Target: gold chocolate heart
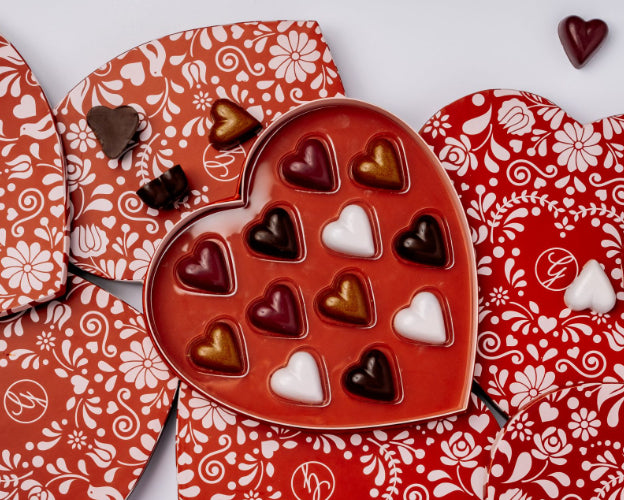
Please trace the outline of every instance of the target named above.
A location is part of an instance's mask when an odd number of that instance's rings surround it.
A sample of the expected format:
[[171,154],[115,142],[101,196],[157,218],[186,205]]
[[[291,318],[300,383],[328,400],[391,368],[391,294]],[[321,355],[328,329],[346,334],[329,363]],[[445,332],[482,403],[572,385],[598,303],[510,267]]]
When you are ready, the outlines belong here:
[[358,155],[352,162],[352,175],[355,181],[363,185],[379,189],[400,190],[404,188],[404,182],[400,158],[393,144],[388,139],[382,138],[376,138],[369,142],[366,149],[366,153]]
[[243,372],[243,362],[237,336],[232,327],[227,322],[221,321],[216,321],[208,326],[205,334],[192,341],[189,350],[189,354],[192,361],[199,367],[218,372],[222,372],[230,374],[239,374]]
[[354,274],[346,272],[338,276],[330,287],[320,292],[317,297],[317,306],[320,313],[327,317],[341,322],[360,325],[369,325],[371,322],[371,310],[369,294],[366,285],[362,282],[361,278]]
[[233,102],[226,99],[218,99],[213,103],[210,113],[213,124],[209,134],[209,140],[213,145],[219,149],[228,149],[250,138],[258,132],[262,127],[261,123],[245,110]]

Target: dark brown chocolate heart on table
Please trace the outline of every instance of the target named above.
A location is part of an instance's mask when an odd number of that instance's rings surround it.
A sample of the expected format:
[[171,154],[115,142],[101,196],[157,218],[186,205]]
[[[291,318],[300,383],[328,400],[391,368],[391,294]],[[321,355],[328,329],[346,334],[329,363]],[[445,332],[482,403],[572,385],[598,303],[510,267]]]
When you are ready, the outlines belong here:
[[352,161],[352,175],[355,181],[366,186],[380,189],[397,190],[401,190],[404,186],[404,182],[400,158],[392,142],[384,138],[375,138],[367,144],[366,152],[357,156]]
[[268,211],[261,222],[252,225],[247,232],[247,242],[250,248],[256,252],[265,255],[282,259],[293,260],[299,258],[299,250],[296,230],[290,215],[285,209],[278,207]]
[[281,163],[281,169],[283,177],[290,183],[294,185],[305,189],[326,192],[331,191],[336,187],[329,154],[326,147],[320,140],[313,138],[309,138],[299,144],[295,153],[287,156]]
[[558,30],[559,37],[567,56],[574,67],[579,68],[583,67],[599,47],[607,36],[608,28],[604,21],[597,19],[586,21],[577,16],[570,16],[565,18],[559,23]]
[[158,177],[145,184],[136,192],[143,202],[152,208],[161,209],[172,208],[175,202],[180,200],[188,194],[189,188],[186,176],[180,165],[176,165],[168,170]]
[[189,349],[189,355],[194,364],[202,368],[228,374],[239,374],[243,372],[244,365],[237,336],[233,329],[227,322],[221,321],[216,321],[208,326],[205,335],[198,337],[191,342]]
[[264,296],[251,304],[248,314],[251,323],[260,329],[272,333],[276,333],[293,337],[302,335],[302,325],[300,308],[297,298],[289,286],[282,284],[276,284],[269,287]]
[[188,255],[179,260],[176,266],[176,273],[179,280],[186,286],[211,293],[226,294],[231,290],[231,281],[228,267],[221,245],[214,240],[206,239],[196,244],[191,255]]
[[126,151],[135,145],[137,141],[135,136],[137,132],[139,124],[139,117],[137,111],[129,106],[122,106],[112,109],[105,106],[96,106],[91,108],[87,115],[87,122],[93,131],[100,144],[105,155],[112,159],[118,158]]
[[406,260],[417,263],[435,266],[445,266],[447,260],[444,242],[442,232],[436,219],[429,215],[423,215],[416,220],[412,227],[400,233],[395,237],[394,244],[395,250],[399,256]]
[[226,99],[218,99],[213,103],[210,113],[213,123],[209,135],[209,140],[217,149],[228,149],[250,138],[254,135],[262,128],[262,124],[244,109],[235,103]]
[[388,402],[396,400],[396,391],[391,368],[390,363],[384,353],[377,349],[371,349],[362,356],[358,365],[348,370],[345,374],[344,381],[346,389],[351,393],[365,398]]
[[331,286],[318,294],[316,301],[318,309],[323,316],[344,323],[359,325],[369,325],[372,319],[370,301],[366,285],[362,281],[356,274],[347,272],[339,275]]

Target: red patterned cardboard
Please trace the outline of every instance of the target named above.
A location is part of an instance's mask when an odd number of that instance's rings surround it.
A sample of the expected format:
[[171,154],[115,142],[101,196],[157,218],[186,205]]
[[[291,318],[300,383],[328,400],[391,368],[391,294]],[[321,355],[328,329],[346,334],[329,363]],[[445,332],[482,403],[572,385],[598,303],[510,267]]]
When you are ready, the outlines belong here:
[[421,500],[437,498],[461,500],[482,498],[489,459],[488,451],[499,427],[480,401],[473,398],[468,412],[442,420],[434,420],[417,425],[362,432],[319,433],[271,425],[250,419],[211,402],[182,384],[178,408],[177,461],[180,500],[203,498],[207,500],[272,500],[276,499],[311,500],[392,499]]
[[555,391],[534,401],[509,421],[492,451],[492,464],[488,482],[488,500],[573,499],[583,500],[620,499],[624,494],[624,470],[623,443],[620,418],[624,401],[624,383],[591,383]]
[[0,231],[0,316],[23,310],[35,303],[51,300],[63,293],[67,274],[67,257],[69,245],[67,219],[65,173],[60,139],[56,131],[52,113],[41,88],[27,65],[12,45],[0,35],[0,210],[4,215],[4,222]]
[[[245,23],[198,29],[175,34],[141,45],[112,60],[77,85],[55,109],[66,154],[73,217],[71,239],[72,260],[82,269],[107,278],[127,280],[143,280],[152,255],[169,229],[189,212],[213,203],[237,197],[239,175],[253,140],[227,151],[216,150],[208,141],[211,105],[217,98],[226,98],[242,106],[265,125],[296,105],[319,98],[341,95],[343,90],[336,68],[316,22],[279,21]],[[86,114],[95,105],[117,106],[130,105],[138,111],[141,119],[139,145],[119,160],[109,160],[103,153],[86,120]],[[190,195],[172,210],[155,210],[144,205],[135,193],[137,189],[176,164],[181,164],[189,180]]]
[[[488,90],[465,97],[440,110],[422,127],[421,134],[437,154],[455,185],[467,214],[477,255],[480,295],[476,377],[484,389],[507,411],[513,413],[540,395],[567,384],[604,380],[623,372],[624,333],[621,247],[624,211],[624,116],[614,116],[583,126],[550,101],[531,93],[508,90]],[[564,302],[565,291],[589,259],[595,259],[602,265],[618,299],[613,310],[607,313],[596,313],[589,310],[572,311]]]
[[142,315],[101,289],[77,277],[71,277],[66,296],[0,321],[0,500],[65,498],[122,499],[128,495],[148,461],[164,423],[177,387],[177,382],[158,355],[145,329]]

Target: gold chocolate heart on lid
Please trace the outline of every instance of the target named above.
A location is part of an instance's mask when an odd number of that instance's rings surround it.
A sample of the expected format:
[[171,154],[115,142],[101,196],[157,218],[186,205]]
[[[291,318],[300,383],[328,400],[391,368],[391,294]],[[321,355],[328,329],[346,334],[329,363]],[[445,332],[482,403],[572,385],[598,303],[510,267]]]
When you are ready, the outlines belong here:
[[261,123],[243,108],[233,102],[226,99],[218,99],[212,105],[210,114],[213,121],[213,125],[210,131],[209,140],[217,149],[228,149],[250,138],[258,132],[262,127]]

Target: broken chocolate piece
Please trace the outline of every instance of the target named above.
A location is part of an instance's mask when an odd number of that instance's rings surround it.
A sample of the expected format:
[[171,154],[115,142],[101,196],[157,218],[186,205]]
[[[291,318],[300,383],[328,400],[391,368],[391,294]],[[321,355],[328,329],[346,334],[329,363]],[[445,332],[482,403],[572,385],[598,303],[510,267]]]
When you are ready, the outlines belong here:
[[559,23],[558,30],[559,37],[563,47],[570,61],[575,68],[579,69],[584,66],[606,38],[608,32],[608,28],[605,22],[599,19],[594,19],[589,21],[585,21],[581,18],[577,16],[570,16],[565,18]]
[[133,108],[129,106],[122,106],[112,109],[105,106],[95,106],[87,113],[87,122],[93,131],[100,144],[105,155],[113,160],[122,157],[123,153],[134,147],[138,142],[138,135],[139,117],[137,111]]
[[180,165],[176,165],[155,179],[145,184],[136,192],[140,199],[151,208],[160,209],[171,208],[175,202],[183,198],[189,192],[188,182],[183,170]]
[[244,109],[233,102],[226,99],[218,99],[213,103],[210,113],[213,124],[209,134],[209,140],[217,149],[228,149],[251,138],[262,128],[262,124]]

